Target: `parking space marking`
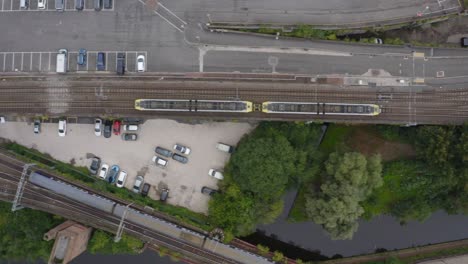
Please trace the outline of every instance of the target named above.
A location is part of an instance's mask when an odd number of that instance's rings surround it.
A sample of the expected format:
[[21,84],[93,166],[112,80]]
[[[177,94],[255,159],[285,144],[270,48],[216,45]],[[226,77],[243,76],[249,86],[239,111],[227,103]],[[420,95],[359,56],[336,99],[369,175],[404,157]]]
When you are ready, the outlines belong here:
[[20,68],[22,72],[23,70],[23,64],[24,56],[24,52],[22,52],[21,55],[21,67]]
[[30,56],[30,67],[29,71],[32,71],[32,65],[33,57],[34,53],[31,53]]
[[2,10],[4,10],[4,0],[2,0]]
[[42,61],[42,53],[39,53],[40,57],[39,55],[39,73],[41,71]]
[[15,57],[13,52],[12,61],[12,71],[15,71],[14,65]]
[[48,71],[52,70],[51,69],[51,52],[49,52],[49,64]]
[[6,62],[6,54],[3,54],[3,72],[5,72],[5,68],[6,64],[5,66]]
[[108,61],[108,52],[105,52],[105,63],[106,61],[105,66],[105,71],[107,71]]
[[13,0],[10,0],[11,5],[10,6],[10,11],[13,10]]

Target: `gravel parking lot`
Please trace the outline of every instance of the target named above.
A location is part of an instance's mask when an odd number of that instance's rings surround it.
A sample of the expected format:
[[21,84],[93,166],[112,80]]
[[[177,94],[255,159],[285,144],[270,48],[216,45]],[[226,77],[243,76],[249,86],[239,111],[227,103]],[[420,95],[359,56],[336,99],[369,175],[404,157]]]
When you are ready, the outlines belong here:
[[[117,164],[129,174],[125,186],[131,188],[137,175],[144,175],[145,181],[152,185],[149,196],[154,199],[159,199],[159,188],[167,186],[170,191],[168,203],[185,207],[197,212],[206,213],[209,197],[201,193],[201,188],[205,186],[217,189],[217,180],[207,174],[210,168],[221,169],[228,160],[230,155],[216,149],[216,143],[221,142],[236,145],[242,136],[252,130],[255,126],[245,123],[238,123],[218,122],[193,125],[180,123],[172,120],[150,120],[139,126],[138,141],[134,142],[123,141],[120,136],[114,135],[110,138],[96,137],[93,132],[94,126],[87,124],[67,124],[67,136],[62,138],[58,136],[58,124],[42,124],[42,131],[40,135],[33,134],[33,123],[10,122],[0,125],[0,136],[49,154],[59,160],[66,162],[74,161],[77,166],[88,166],[93,155],[100,157],[103,163],[111,165]],[[150,161],[155,154],[154,147],[159,146],[172,150],[175,142],[190,147],[192,151],[188,157],[190,161],[185,165],[169,158],[168,165],[164,168],[157,167]]]

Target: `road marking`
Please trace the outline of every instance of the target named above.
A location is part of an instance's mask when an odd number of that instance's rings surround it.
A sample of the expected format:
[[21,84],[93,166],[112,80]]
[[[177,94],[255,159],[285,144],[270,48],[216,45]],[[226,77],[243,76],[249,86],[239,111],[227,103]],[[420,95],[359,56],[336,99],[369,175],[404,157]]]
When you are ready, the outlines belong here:
[[125,52],[125,67],[127,67],[128,63],[127,65],[128,57],[127,52]]
[[4,0],[2,0],[2,12],[4,8]]
[[3,54],[3,72],[5,72],[6,56],[8,54],[4,53],[6,54]]
[[15,68],[14,67],[15,54],[13,52],[12,66],[12,70],[13,72]]
[[49,52],[49,64],[48,71],[52,70],[51,69],[51,52]]
[[32,65],[33,57],[34,53],[31,53],[30,56],[30,71],[32,71]]
[[105,71],[107,71],[108,61],[108,52],[105,52]]
[[21,71],[23,71],[23,66],[24,56],[24,52],[22,52],[21,55],[21,69],[20,67]]
[[10,10],[8,11],[12,11],[13,9],[13,0],[10,0],[11,5],[10,6]]
[[182,32],[184,32],[176,26],[171,22],[156,11],[153,12],[155,13],[162,18],[171,25],[179,31]]
[[38,68],[39,72],[41,71],[42,59],[42,53],[38,53],[40,54],[39,61],[39,70]]
[[65,71],[66,73],[69,69],[69,65],[70,59],[69,60],[69,55],[68,53],[66,58],[67,62],[67,67]]
[[163,8],[172,15],[178,19],[184,24],[187,25],[187,23],[179,17],[176,15],[171,11],[163,5],[162,4],[161,2],[158,2],[158,6],[162,7]]
[[202,49],[199,48],[199,72],[203,72],[204,68],[204,55],[206,54],[206,50]]

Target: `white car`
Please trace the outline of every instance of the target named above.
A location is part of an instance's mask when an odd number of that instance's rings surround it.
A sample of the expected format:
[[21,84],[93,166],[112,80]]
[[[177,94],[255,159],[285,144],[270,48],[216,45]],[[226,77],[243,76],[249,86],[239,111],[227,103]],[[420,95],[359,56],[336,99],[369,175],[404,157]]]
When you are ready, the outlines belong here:
[[46,7],[47,0],[38,0],[38,8],[41,9],[45,9]]
[[190,154],[191,150],[191,149],[185,146],[179,144],[175,144],[173,148],[175,150],[183,154],[188,155]]
[[66,134],[66,120],[59,120],[58,131],[58,133],[60,137],[64,137]]
[[124,187],[124,186],[126,179],[127,175],[126,171],[120,171],[120,172],[117,179],[116,184],[116,186],[120,188]]
[[140,72],[145,72],[145,56],[143,55],[139,55],[137,58],[137,71]]
[[98,118],[95,119],[95,124],[94,131],[96,136],[101,136],[102,134],[102,120]]
[[209,175],[217,179],[222,180],[224,179],[224,177],[222,173],[214,169],[210,169],[208,173],[208,175]]
[[152,161],[153,162],[158,166],[163,167],[163,168],[167,165],[168,161],[165,159],[161,158],[157,156],[153,156]]
[[98,175],[100,178],[105,180],[109,169],[109,165],[108,165],[104,163],[103,165],[102,163],[102,166],[99,172],[99,175]]

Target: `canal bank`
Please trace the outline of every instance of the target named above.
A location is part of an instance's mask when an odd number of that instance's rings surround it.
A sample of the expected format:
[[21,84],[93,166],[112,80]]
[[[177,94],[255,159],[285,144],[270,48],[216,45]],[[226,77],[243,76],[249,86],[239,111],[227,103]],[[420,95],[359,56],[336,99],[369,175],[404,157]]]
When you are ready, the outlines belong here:
[[[256,233],[246,238],[255,245],[259,243],[270,247],[273,251],[277,249],[274,240],[278,240],[312,252],[306,255],[308,260],[323,260],[325,256],[329,258],[338,255],[347,257],[373,253],[377,252],[401,249],[464,239],[468,238],[468,215],[449,215],[442,211],[435,212],[425,222],[410,221],[405,225],[401,225],[397,219],[391,216],[382,215],[374,218],[369,221],[359,220],[359,228],[352,240],[332,240],[320,225],[310,222],[290,223],[287,219],[287,215],[295,197],[295,190],[286,194],[284,198],[285,206],[281,215],[273,224],[258,226]],[[310,255],[316,258],[310,259]],[[292,256],[295,258],[300,256]]]

